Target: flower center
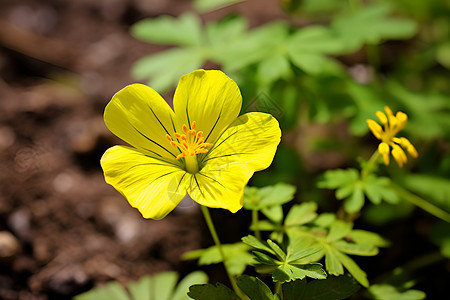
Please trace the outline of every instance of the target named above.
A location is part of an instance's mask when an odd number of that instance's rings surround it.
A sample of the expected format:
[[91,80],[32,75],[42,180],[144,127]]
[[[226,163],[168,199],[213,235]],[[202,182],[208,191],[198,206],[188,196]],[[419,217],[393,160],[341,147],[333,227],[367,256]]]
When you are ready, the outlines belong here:
[[182,126],[183,134],[175,133],[174,135],[176,139],[172,139],[171,135],[166,135],[167,138],[172,145],[178,148],[181,152],[176,159],[178,160],[185,157],[186,169],[189,173],[194,173],[198,172],[198,163],[195,155],[208,152],[213,145],[210,143],[205,143],[202,136],[203,132],[195,130],[196,126],[196,122],[194,121],[190,129],[185,125]]

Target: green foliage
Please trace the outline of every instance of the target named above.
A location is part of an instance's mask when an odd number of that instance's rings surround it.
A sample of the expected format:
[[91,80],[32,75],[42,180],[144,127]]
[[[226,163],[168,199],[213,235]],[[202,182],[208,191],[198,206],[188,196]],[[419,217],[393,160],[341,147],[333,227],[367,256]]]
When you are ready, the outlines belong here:
[[389,178],[385,177],[379,177],[374,174],[371,174],[362,178],[356,169],[339,169],[335,170],[330,170],[325,172],[322,179],[318,183],[319,188],[336,189],[335,195],[337,199],[344,200],[344,205],[346,212],[353,213],[360,211],[364,205],[365,199],[365,195],[373,204],[380,204],[382,200],[393,204],[398,203],[398,196],[391,187]]
[[[225,254],[225,264],[231,274],[235,275],[239,275],[243,273],[247,265],[250,265],[253,261],[253,256],[249,253],[250,247],[243,243],[237,243],[233,244],[223,244],[222,248]],[[188,252],[183,255],[183,259],[188,260],[194,259],[198,259],[198,265],[207,265],[220,263],[223,261],[220,252],[216,246],[213,246],[206,249],[201,249]]]
[[188,293],[189,297],[196,300],[239,300],[240,298],[230,289],[226,286],[218,282],[215,286],[211,284],[195,285],[191,286]]
[[373,299],[378,300],[421,300],[426,298],[426,294],[422,291],[410,289],[411,290],[400,289],[388,284],[377,284],[371,286],[368,290]]
[[253,253],[257,262],[256,267],[258,271],[271,273],[274,281],[283,283],[298,279],[302,279],[307,276],[312,278],[321,279],[326,278],[326,274],[322,269],[320,264],[304,264],[298,263],[301,259],[305,259],[321,250],[321,247],[309,247],[306,245],[301,245],[307,247],[295,247],[291,245],[284,250],[272,240],[268,239],[266,244],[258,240],[256,237],[249,235],[249,236],[242,238],[243,242],[256,249],[264,251],[274,256],[273,257],[259,251],[253,251]]
[[[298,205],[294,205],[288,213],[283,223],[275,223],[271,221],[262,220],[253,225],[264,231],[275,231],[275,238],[285,233],[288,238],[286,242],[288,255],[271,241],[266,244],[251,236],[245,237],[243,241],[254,248],[262,250],[278,257],[275,259],[262,253],[256,254],[259,264],[270,266],[264,269],[271,272],[278,267],[280,261],[285,263],[306,264],[318,262],[325,256],[325,268],[329,274],[338,276],[344,274],[344,266],[359,283],[366,287],[369,285],[365,272],[347,255],[373,256],[378,253],[378,248],[388,246],[387,242],[377,234],[362,230],[353,229],[353,224],[336,219],[335,215],[327,213],[318,215],[316,211],[318,206],[314,203],[305,203]],[[281,280],[283,277],[277,278]]]
[[104,286],[98,287],[75,297],[74,300],[161,300],[188,300],[187,294],[188,290],[191,285],[204,283],[207,282],[208,278],[206,274],[200,271],[196,271],[189,274],[185,277],[177,284],[178,280],[178,274],[175,272],[165,272],[157,274],[153,276],[145,276],[141,278],[136,282],[129,282],[127,289],[126,289],[116,282],[111,282]]
[[283,299],[288,300],[336,300],[345,299],[349,297],[360,289],[359,284],[350,276],[338,276],[340,277],[329,276],[324,280],[316,280],[308,282],[305,280],[298,280],[283,284],[282,288],[283,292]]

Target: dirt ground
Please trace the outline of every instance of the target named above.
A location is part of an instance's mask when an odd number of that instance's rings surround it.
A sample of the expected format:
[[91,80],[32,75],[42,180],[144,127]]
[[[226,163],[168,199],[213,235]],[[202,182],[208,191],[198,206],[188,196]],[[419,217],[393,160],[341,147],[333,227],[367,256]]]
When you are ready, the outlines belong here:
[[[67,299],[99,283],[116,278],[123,282],[165,270],[192,271],[193,263],[180,261],[180,255],[186,251],[209,245],[210,241],[197,207],[188,200],[162,221],[145,220],[111,187],[104,182],[99,162],[100,157],[107,148],[121,142],[110,133],[104,125],[102,115],[104,107],[116,91],[134,81],[129,74],[130,66],[136,59],[164,48],[135,41],[128,33],[129,26],[140,19],[165,14],[177,15],[190,8],[190,1],[160,0],[117,0],[113,1],[75,0],[60,1],[54,0],[0,0],[0,249],[0,299]],[[254,3],[229,8],[250,15],[253,25],[262,23],[281,14],[277,4],[274,10],[267,6],[263,9]],[[205,19],[216,19],[230,10],[206,14]],[[221,218],[230,218],[227,213]]]

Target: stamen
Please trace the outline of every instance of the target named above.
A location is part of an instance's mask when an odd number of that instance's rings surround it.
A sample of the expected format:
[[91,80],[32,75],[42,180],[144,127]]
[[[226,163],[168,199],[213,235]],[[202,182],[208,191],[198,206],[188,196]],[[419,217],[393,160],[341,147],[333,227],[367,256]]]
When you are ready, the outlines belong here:
[[204,142],[203,133],[202,131],[196,131],[196,122],[194,121],[191,126],[191,128],[189,128],[185,125],[182,126],[182,130],[185,134],[173,133],[177,141],[173,140],[169,135],[166,136],[170,143],[174,146],[178,148],[182,153],[177,156],[177,160],[187,156],[191,157],[197,154],[207,153],[212,146],[212,144]]

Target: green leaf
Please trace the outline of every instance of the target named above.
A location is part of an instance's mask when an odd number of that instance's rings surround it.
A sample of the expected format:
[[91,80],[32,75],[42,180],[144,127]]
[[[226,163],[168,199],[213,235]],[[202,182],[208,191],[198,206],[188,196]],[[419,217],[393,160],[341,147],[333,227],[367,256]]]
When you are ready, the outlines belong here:
[[[236,243],[234,244],[222,244],[222,249],[224,253],[225,257],[225,263],[230,273],[234,275],[238,275],[242,274],[246,267],[253,262],[253,256],[248,252],[250,248],[249,246],[243,243]],[[221,263],[222,261],[222,257],[216,245],[205,249],[196,250],[188,252],[183,255],[183,259],[189,260],[192,259],[199,259],[199,265],[205,265]]]
[[289,78],[292,74],[291,66],[287,58],[282,54],[275,54],[261,61],[258,66],[257,73],[258,78],[263,86],[271,83],[279,79],[285,79]]
[[269,256],[263,253],[256,251],[251,252],[255,255],[256,261],[264,265],[274,266],[280,264],[280,261],[276,260]]
[[274,281],[282,283],[305,278],[306,276],[317,279],[322,279],[326,278],[326,272],[322,269],[322,265],[317,263],[313,264],[307,264],[303,265],[297,264],[285,264],[281,265],[271,273]]
[[220,283],[217,283],[216,286],[210,284],[194,285],[189,288],[188,296],[195,300],[239,300],[240,298],[230,289],[226,286]]
[[362,270],[360,268],[350,257],[338,251],[333,252],[339,260],[345,267],[350,273],[359,283],[365,287],[369,287],[369,282],[368,282],[366,273]]
[[257,210],[267,207],[276,206],[282,205],[292,200],[296,191],[296,187],[295,186],[283,183],[277,183],[276,185],[263,187],[264,188],[248,187],[244,188],[244,206],[246,209]]
[[378,177],[372,174],[364,179],[363,183],[364,191],[366,195],[371,202],[375,204],[380,204],[382,199],[386,201],[386,202],[394,204],[398,203],[399,199],[397,194],[391,187],[391,180],[386,177]]
[[339,169],[326,171],[323,175],[321,179],[317,184],[319,188],[334,189],[338,188],[345,185],[355,182],[359,179],[359,172],[355,169],[349,168],[351,169]]
[[361,230],[352,230],[347,236],[349,239],[358,244],[375,246],[376,247],[388,247],[390,243],[383,238],[379,235],[375,233],[367,231]]
[[317,216],[316,209],[317,211],[317,203],[313,202],[306,202],[299,205],[294,205],[289,211],[285,219],[284,226],[296,226],[305,224],[315,219]]
[[417,290],[402,290],[388,284],[377,284],[369,286],[371,287],[368,290],[375,300],[421,300],[426,298],[426,294],[424,292]]
[[282,285],[283,297],[284,300],[336,300],[346,299],[359,290],[360,286],[351,276],[330,276],[323,280],[315,280],[307,282],[306,280],[298,280],[291,282],[285,283]]
[[201,34],[201,22],[198,16],[191,13],[185,13],[176,18],[166,15],[150,19],[145,19],[134,24],[131,28],[131,34],[138,39],[147,42],[155,44],[192,46],[198,46],[202,43]]
[[353,192],[351,196],[345,200],[344,205],[345,210],[350,213],[354,213],[360,211],[361,209],[364,205],[364,194],[363,189],[360,183],[361,182],[356,182],[354,187]]
[[252,300],[277,300],[280,298],[276,295],[273,295],[269,287],[263,282],[258,278],[250,276],[245,275],[241,275],[237,280],[237,284],[242,291]]
[[[271,206],[269,207],[265,207],[261,209],[261,212],[274,223],[280,224],[283,219],[283,211],[282,206]],[[272,227],[274,226],[272,223]],[[264,229],[259,229],[262,230]]]
[[255,237],[251,235],[249,235],[247,236],[242,238],[241,240],[246,244],[254,248],[261,250],[263,250],[272,254],[275,255],[275,253],[271,248]]
[[336,276],[344,274],[344,271],[343,266],[338,257],[336,254],[339,251],[330,246],[326,246],[328,247],[325,247],[325,267],[329,274],[336,275]]
[[145,276],[141,278],[136,282],[129,282],[128,287],[129,295],[126,289],[116,282],[111,282],[104,286],[95,288],[87,292],[77,296],[73,299],[80,300],[158,300],[183,300],[187,299],[186,295],[189,285],[205,283],[209,280],[207,276],[204,272],[199,271],[188,274],[177,286],[178,273],[174,272],[164,272],[151,276]]
[[368,245],[364,245],[346,242],[342,240],[334,243],[333,244],[334,247],[340,251],[349,254],[353,255],[366,256],[373,256],[378,254],[378,248]]
[[241,2],[246,0],[194,0],[194,1],[193,5],[196,10],[202,13],[208,12],[222,8],[227,6],[230,5]]
[[336,220],[331,224],[329,232],[326,239],[328,243],[336,241],[343,238],[348,235],[351,231],[353,226],[353,224],[349,222],[345,222],[341,220]]
[[268,238],[267,242],[269,246],[276,254],[282,261],[286,260],[286,255],[282,249],[275,243],[269,239]]
[[110,282],[104,286],[100,286],[82,294],[78,295],[73,299],[77,300],[132,300],[128,295],[125,289],[117,282]]
[[407,39],[412,37],[417,31],[417,25],[414,21],[405,19],[395,19],[388,17],[392,9],[388,2],[365,5],[361,8],[342,15],[334,20],[331,26],[342,39],[347,47],[347,51],[352,52],[359,49],[364,44],[379,44],[381,41],[389,39]]
[[320,227],[325,228],[329,227],[333,223],[336,218],[335,214],[329,213],[322,213],[314,220],[314,224]]
[[[208,277],[204,272],[200,271],[194,271],[186,276],[180,281],[175,290],[171,299],[169,300],[184,300],[188,299],[187,294],[189,291],[190,286],[201,283],[207,283],[208,281]],[[147,299],[142,297],[138,298],[136,296],[136,300]],[[159,295],[156,299],[154,300],[159,300]]]
[[299,263],[298,260],[303,260],[308,257],[314,255],[323,249],[323,246],[317,244],[312,241],[302,238],[298,238],[294,240],[290,240],[287,250],[287,262],[292,263]]
[[204,55],[194,48],[174,48],[155,54],[143,57],[134,63],[132,69],[132,75],[137,79],[141,80],[150,78],[149,85],[154,89],[161,93],[166,91],[175,86],[181,76],[201,67],[204,61]]

